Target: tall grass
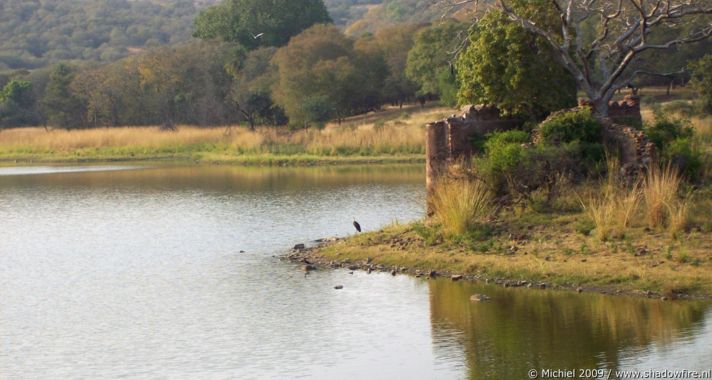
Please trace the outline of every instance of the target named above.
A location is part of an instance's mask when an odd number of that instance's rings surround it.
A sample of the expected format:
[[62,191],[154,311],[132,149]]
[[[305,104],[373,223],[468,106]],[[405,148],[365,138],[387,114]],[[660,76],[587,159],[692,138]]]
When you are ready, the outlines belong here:
[[486,221],[494,212],[494,206],[491,194],[485,183],[478,180],[460,179],[456,180],[442,180],[435,187],[433,197],[431,201],[436,220],[441,224],[445,236],[455,236],[463,234],[478,224]]
[[254,132],[242,126],[206,128],[179,126],[177,132],[165,132],[156,127],[125,127],[76,130],[46,130],[39,128],[0,129],[0,156],[46,155],[117,156],[145,156],[165,154],[214,153],[229,155],[251,154],[337,156],[409,155],[422,155],[425,151],[425,123],[444,117],[450,110],[441,106],[423,110],[411,109],[409,114],[402,110],[390,109],[349,118],[343,125],[330,124],[325,129],[304,129],[291,131],[287,128],[259,127]]
[[679,189],[682,182],[682,178],[677,170],[670,165],[668,165],[661,169],[653,165],[648,171],[644,179],[643,195],[645,202],[645,212],[648,225],[653,228],[660,227],[666,225],[670,218],[670,215],[676,211],[677,198]]
[[241,127],[229,128],[212,128],[180,127],[177,132],[165,132],[152,127],[91,129],[85,130],[56,130],[46,131],[40,128],[13,129],[0,132],[0,153],[70,153],[83,150],[120,151],[124,150],[157,152],[182,150],[197,151],[231,151],[238,153],[307,154],[322,155],[424,154],[424,128],[406,125],[376,128],[371,126],[302,130],[292,132],[276,128],[260,128],[254,131]]
[[608,159],[608,178],[601,186],[601,191],[591,194],[588,199],[580,201],[586,214],[596,226],[595,231],[596,237],[602,240],[606,240],[612,237],[624,234],[625,230],[631,226],[641,203],[641,191],[639,181],[629,187],[621,182],[617,176],[619,165],[616,160]]

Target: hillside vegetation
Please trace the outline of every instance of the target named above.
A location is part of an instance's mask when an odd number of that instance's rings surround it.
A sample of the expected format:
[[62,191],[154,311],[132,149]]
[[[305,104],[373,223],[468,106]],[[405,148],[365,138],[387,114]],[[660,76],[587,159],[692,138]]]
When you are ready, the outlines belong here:
[[75,60],[111,62],[154,46],[179,43],[190,39],[192,21],[198,10],[193,0],[165,0],[161,1],[141,0],[63,0],[59,1],[19,0],[3,0],[0,4],[0,71],[11,69],[29,69],[42,67],[55,62]]

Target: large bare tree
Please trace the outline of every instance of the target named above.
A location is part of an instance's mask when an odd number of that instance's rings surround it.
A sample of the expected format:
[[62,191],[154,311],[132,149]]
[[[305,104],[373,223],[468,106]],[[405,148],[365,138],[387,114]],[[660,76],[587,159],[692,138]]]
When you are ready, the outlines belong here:
[[[661,52],[679,45],[704,40],[712,35],[712,0],[492,0],[488,1],[470,0],[442,0],[448,6],[461,6],[468,3],[479,3],[483,6],[498,8],[512,20],[545,39],[554,50],[558,59],[564,67],[574,75],[580,89],[585,92],[593,104],[599,117],[608,116],[608,105],[616,91],[630,84],[638,74],[657,74],[635,67],[635,61],[648,51]],[[558,14],[560,21],[555,25],[543,25],[534,15],[548,12]],[[696,17],[695,27],[681,34],[680,29],[685,22],[690,22]],[[655,59],[665,59],[655,54]],[[533,11],[532,7],[544,8]]]

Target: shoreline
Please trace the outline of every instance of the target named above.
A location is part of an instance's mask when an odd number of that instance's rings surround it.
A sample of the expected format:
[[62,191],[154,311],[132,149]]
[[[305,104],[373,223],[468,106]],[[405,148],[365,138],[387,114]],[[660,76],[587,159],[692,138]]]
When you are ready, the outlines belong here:
[[297,167],[384,164],[425,164],[425,157],[421,155],[385,156],[340,156],[282,155],[208,156],[157,156],[135,157],[127,156],[105,157],[80,157],[44,155],[37,156],[0,156],[0,166],[9,166],[15,164],[25,166],[40,164],[86,164],[147,163],[164,163],[210,165],[263,166],[293,166]]
[[[484,268],[486,263],[481,266],[471,267],[459,265],[464,254],[454,249],[445,249],[439,252],[437,259],[417,257],[423,252],[404,253],[408,243],[402,245],[403,241],[412,243],[412,237],[406,237],[399,242],[383,237],[388,234],[387,229],[343,238],[322,239],[315,241],[316,245],[309,247],[296,246],[290,251],[279,256],[281,260],[302,265],[302,271],[343,269],[348,271],[383,272],[398,275],[407,275],[418,278],[448,278],[454,281],[465,281],[509,288],[530,288],[534,290],[553,290],[580,293],[595,293],[613,296],[624,296],[671,301],[675,300],[690,301],[712,301],[712,294],[708,282],[696,289],[665,290],[661,287],[645,286],[638,281],[611,281],[607,283],[597,283],[593,277],[580,276],[579,281],[572,280],[570,273],[553,271],[548,268],[539,270],[532,267],[525,268],[515,264],[510,267],[512,273],[519,273],[519,275],[499,275]],[[481,256],[482,261],[491,261],[493,255],[470,253],[470,257],[476,259]],[[583,263],[592,259],[589,255],[588,259],[575,258]],[[508,261],[507,255],[496,258]],[[542,259],[550,263],[549,255]],[[364,236],[368,243],[363,242]]]

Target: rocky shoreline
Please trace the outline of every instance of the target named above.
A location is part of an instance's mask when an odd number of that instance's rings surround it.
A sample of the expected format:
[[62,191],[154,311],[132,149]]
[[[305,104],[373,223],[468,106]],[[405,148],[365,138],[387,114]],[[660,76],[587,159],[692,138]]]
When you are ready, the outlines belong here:
[[[386,266],[375,262],[370,258],[358,261],[328,259],[319,254],[320,249],[344,240],[345,239],[333,237],[315,240],[313,245],[297,244],[288,252],[280,256],[280,260],[301,265],[300,270],[307,272],[318,270],[332,270],[343,269],[351,271],[362,271],[369,274],[373,272],[389,273],[393,276],[404,275],[427,279],[448,278],[452,281],[463,281],[500,286],[506,288],[526,288],[544,290],[552,290],[567,291],[579,293],[596,293],[613,296],[628,296],[655,299],[663,301],[678,300],[708,300],[708,297],[693,297],[687,294],[677,294],[670,296],[656,292],[639,290],[629,290],[599,287],[566,286],[522,279],[492,278],[476,274],[461,274],[442,269],[423,270],[414,268]],[[471,301],[486,301],[489,297],[482,295],[476,294],[471,297]]]

